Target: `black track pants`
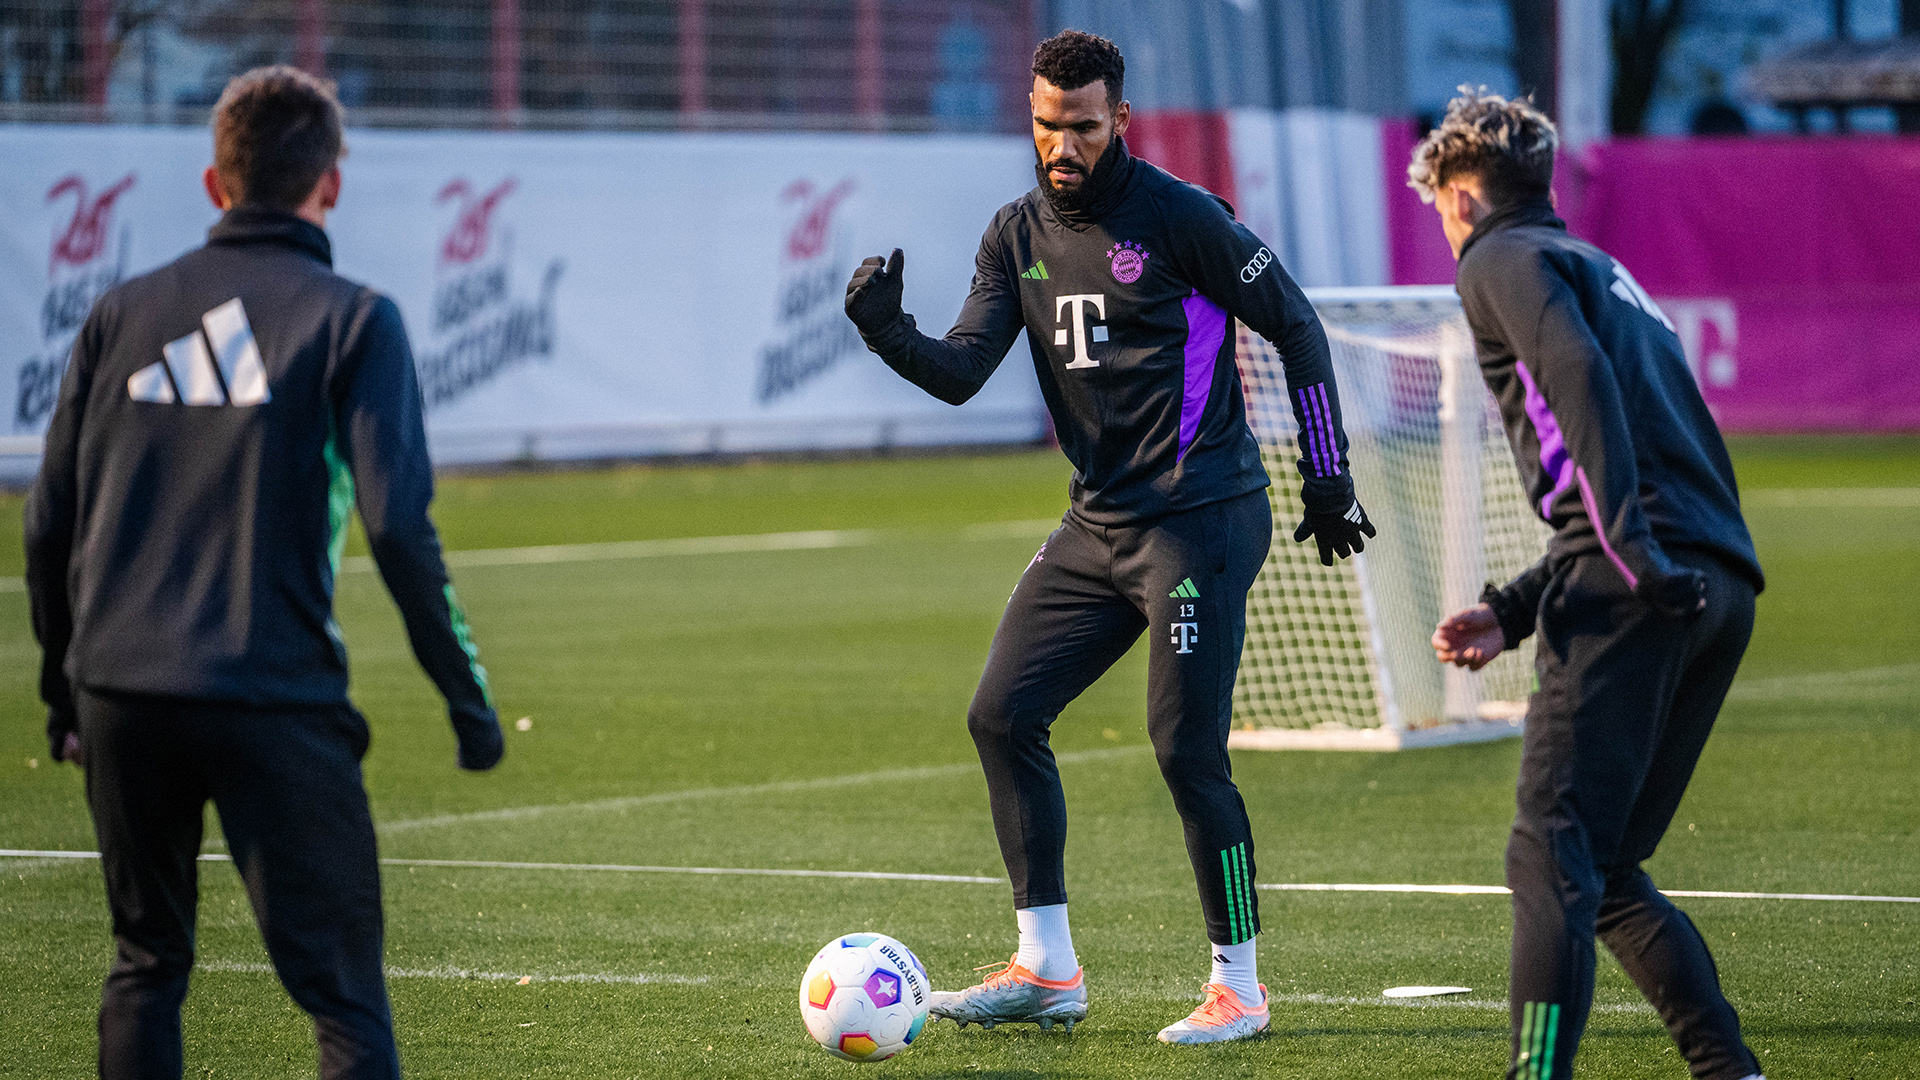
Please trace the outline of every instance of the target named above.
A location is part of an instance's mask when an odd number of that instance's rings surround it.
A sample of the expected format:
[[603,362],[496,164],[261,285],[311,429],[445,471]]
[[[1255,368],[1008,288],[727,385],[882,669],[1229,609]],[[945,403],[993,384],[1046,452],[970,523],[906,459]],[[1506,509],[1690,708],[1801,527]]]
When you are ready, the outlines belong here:
[[1754,622],[1753,586],[1712,558],[1680,551],[1673,558],[1708,575],[1708,609],[1695,619],[1666,618],[1632,596],[1614,565],[1600,556],[1578,558],[1559,571],[1542,599],[1536,664],[1540,683],[1528,712],[1518,791],[1518,810],[1506,854],[1506,880],[1513,892],[1512,1001],[1514,1080],[1571,1080],[1573,1058],[1592,1004],[1596,932],[1659,1013],[1696,1078],[1703,1080],[1739,1080],[1760,1070],[1741,1038],[1738,1018],[1723,994],[1709,949],[1690,919],[1658,892],[1640,864],[1651,856],[1671,821],[1744,653]]
[[1211,942],[1234,944],[1250,939],[1259,929],[1250,828],[1242,797],[1233,783],[1227,749],[1232,693],[1245,634],[1245,597],[1267,555],[1272,529],[1270,506],[1263,490],[1135,526],[1107,527],[1088,524],[1070,513],[1039,551],[1018,584],[999,625],[981,682],[969,712],[969,726],[984,767],[999,844],[1012,882],[1016,908],[1065,903],[1063,859],[1066,829],[1065,797],[1049,743],[1049,728],[1060,711],[1128,651],[1144,629],[1150,632],[1148,729],[1162,773],[1181,817]]
[[329,1080],[390,1080],[400,1073],[382,967],[383,933],[375,837],[359,765],[369,740],[365,722],[350,706],[266,709],[82,691],[77,696],[89,803],[100,847],[116,946],[99,1016],[101,1078],[177,1080],[182,1074],[181,1008],[194,962],[197,872],[205,802],[212,799],[274,968],[291,997],[314,1018],[321,1076]]

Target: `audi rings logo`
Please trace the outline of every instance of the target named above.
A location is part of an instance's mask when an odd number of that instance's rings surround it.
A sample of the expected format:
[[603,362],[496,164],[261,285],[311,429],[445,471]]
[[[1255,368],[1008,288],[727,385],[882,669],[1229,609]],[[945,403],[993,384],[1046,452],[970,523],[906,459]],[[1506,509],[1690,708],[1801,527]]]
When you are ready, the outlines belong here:
[[1264,245],[1240,271],[1240,280],[1244,283],[1252,283],[1274,259],[1273,255]]

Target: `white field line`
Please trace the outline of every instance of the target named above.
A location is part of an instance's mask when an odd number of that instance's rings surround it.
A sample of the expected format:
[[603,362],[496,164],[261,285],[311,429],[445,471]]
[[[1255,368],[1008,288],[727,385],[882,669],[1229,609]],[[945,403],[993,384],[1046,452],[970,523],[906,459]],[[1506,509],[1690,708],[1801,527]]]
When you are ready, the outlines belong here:
[[[423,978],[453,980],[519,981],[527,978],[533,983],[581,983],[698,985],[708,983],[708,978],[668,974],[633,974],[591,973],[556,975],[519,972],[485,972],[443,966],[426,969],[388,967],[385,972],[387,978]],[[260,974],[274,974],[274,968],[268,963],[212,960],[195,963],[196,970],[210,972]]]
[[1742,506],[1776,508],[1920,508],[1920,487],[1856,487],[1852,488],[1786,488],[1754,489],[1741,493]]
[[[405,819],[379,824],[379,832],[387,834],[464,824],[524,820],[562,813],[599,813],[624,811],[630,808],[711,799],[731,799],[822,790],[876,783],[909,782],[977,775],[980,768],[977,762],[884,770],[854,774],[726,787],[708,787],[569,803],[545,804]],[[1145,752],[1149,748],[1143,745],[1059,754],[1056,760],[1062,764],[1079,764]]]
[[[784,532],[502,548],[445,551],[444,558],[450,568],[513,566],[760,552],[799,551],[871,546],[891,540],[911,537],[913,530],[852,529]],[[969,524],[953,534],[969,542],[1043,537],[1061,523],[1057,518]],[[376,569],[370,556],[353,556],[342,559],[342,572],[363,573]],[[24,579],[0,576],[0,593],[25,592]]]
[[[379,864],[389,866],[515,870],[673,874],[703,876],[744,876],[875,880],[978,884],[1005,884],[1005,879],[992,877],[894,872],[764,868],[683,867],[616,864],[533,862],[486,860],[459,860],[404,858],[380,858]],[[99,859],[99,852],[0,849],[0,857],[31,859],[42,861]],[[202,853],[196,859],[202,862],[231,863],[233,856],[223,853]]]
[[[1503,886],[1458,884],[1445,885],[1366,883],[1259,883],[1256,889],[1269,891],[1328,892],[1361,892],[1407,894],[1486,895],[1510,895],[1510,890]],[[1694,890],[1661,890],[1664,896],[1684,898],[1715,898],[1757,900],[1794,900],[1848,902],[1879,902],[1920,904],[1920,897],[1845,894],[1746,892]]]
[[[1511,1009],[1506,999],[1483,999],[1463,997],[1403,998],[1338,996],[1312,993],[1269,993],[1269,1002],[1276,1004],[1302,1004],[1389,1007],[1425,1009],[1442,1008],[1463,1008],[1506,1013]],[[1591,1012],[1655,1015],[1652,1005],[1644,1004],[1596,1004],[1591,1007]]]
[[[994,877],[887,872],[756,868],[677,867],[609,864],[382,858],[381,865],[537,871],[637,873],[884,880],[977,884],[1004,884],[1004,879]],[[1510,895],[1504,886],[1457,884],[1349,883],[1259,883],[1255,888],[1264,891],[1472,895]],[[1706,890],[1661,890],[1666,897],[1847,902],[1920,903],[1920,897],[1847,894],[1751,892]],[[98,859],[98,852],[13,849],[0,849],[0,857],[51,860]],[[232,862],[230,855],[208,852],[197,857],[203,862]]]

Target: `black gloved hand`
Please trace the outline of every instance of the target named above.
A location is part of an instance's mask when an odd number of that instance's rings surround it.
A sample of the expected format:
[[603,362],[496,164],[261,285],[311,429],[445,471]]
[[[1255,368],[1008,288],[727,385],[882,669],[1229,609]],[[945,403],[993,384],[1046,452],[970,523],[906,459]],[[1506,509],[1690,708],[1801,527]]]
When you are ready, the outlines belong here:
[[59,762],[67,760],[66,743],[69,736],[77,736],[78,732],[77,718],[70,712],[60,709],[49,707],[46,729],[52,762]]
[[863,334],[877,334],[893,325],[902,317],[903,271],[904,255],[901,249],[895,248],[887,259],[876,256],[867,258],[855,271],[848,285],[845,301],[845,310],[849,318]]
[[1308,510],[1293,537],[1295,542],[1304,542],[1310,535],[1317,539],[1321,564],[1333,566],[1335,554],[1344,559],[1354,553],[1364,551],[1364,538],[1374,537],[1377,531],[1356,499],[1343,513],[1320,513]]
[[1661,613],[1671,618],[1689,618],[1697,615],[1706,608],[1707,579],[1703,573],[1697,570],[1682,568],[1670,574],[1648,574],[1640,579],[1635,589],[1635,595],[1648,603]]
[[450,709],[450,716],[458,744],[458,764],[460,768],[471,771],[484,771],[490,769],[500,761],[504,752],[504,736],[496,715],[490,710],[476,714]]

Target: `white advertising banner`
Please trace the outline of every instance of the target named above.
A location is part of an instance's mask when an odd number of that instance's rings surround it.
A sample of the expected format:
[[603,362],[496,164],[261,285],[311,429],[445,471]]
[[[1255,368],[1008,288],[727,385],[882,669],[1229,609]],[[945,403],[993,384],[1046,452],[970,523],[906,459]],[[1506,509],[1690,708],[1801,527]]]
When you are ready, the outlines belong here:
[[[906,306],[928,333],[944,332],[966,295],[979,237],[996,209],[1032,185],[1032,146],[1022,138],[939,136],[490,133],[350,131],[342,199],[329,224],[337,270],[395,298],[412,336],[437,461],[460,462],[1026,440],[1043,435],[1043,408],[1023,344],[974,400],[956,410],[906,383],[865,350],[841,310],[846,279],[863,256],[906,249]],[[204,130],[0,125],[0,380],[5,450],[30,449],[45,426],[73,338],[98,293],[201,244],[217,217],[200,184],[212,147]]]

